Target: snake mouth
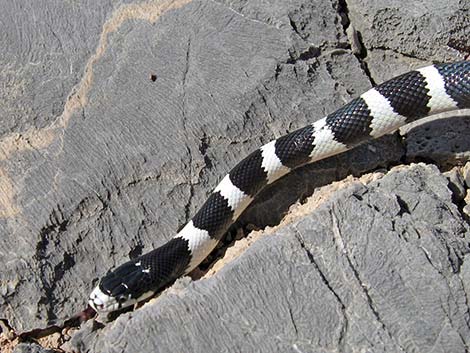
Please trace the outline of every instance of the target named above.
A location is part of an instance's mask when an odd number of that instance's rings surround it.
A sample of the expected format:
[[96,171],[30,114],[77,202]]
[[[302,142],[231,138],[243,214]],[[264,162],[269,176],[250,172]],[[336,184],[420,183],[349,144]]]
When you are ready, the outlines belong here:
[[93,310],[100,314],[106,314],[134,305],[151,297],[156,293],[153,291],[147,291],[142,294],[137,298],[133,298],[129,295],[130,296],[122,296],[118,298],[107,294],[102,291],[98,285],[91,293],[89,299],[88,303]]
[[119,309],[119,304],[114,297],[105,294],[98,286],[91,292],[88,303],[97,313],[106,313],[114,311]]

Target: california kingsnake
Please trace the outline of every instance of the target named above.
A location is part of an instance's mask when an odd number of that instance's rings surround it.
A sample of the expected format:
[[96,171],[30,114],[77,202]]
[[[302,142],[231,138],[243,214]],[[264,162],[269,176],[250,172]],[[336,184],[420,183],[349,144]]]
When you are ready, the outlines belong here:
[[470,61],[428,66],[396,77],[371,89],[341,108],[324,118],[266,144],[241,161],[225,176],[193,218],[177,235],[164,245],[118,267],[103,277],[90,296],[89,303],[96,311],[106,313],[134,304],[153,295],[182,275],[191,271],[211,252],[229,227],[255,198],[262,189],[298,167],[345,151],[369,140],[394,131],[405,124],[435,113],[466,108],[470,108]]

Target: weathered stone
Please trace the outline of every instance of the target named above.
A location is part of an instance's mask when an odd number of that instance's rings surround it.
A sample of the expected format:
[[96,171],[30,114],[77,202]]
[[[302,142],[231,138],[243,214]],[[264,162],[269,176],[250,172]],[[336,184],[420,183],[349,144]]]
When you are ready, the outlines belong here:
[[412,67],[420,66],[435,61],[442,61],[461,60],[465,58],[470,34],[470,20],[468,3],[456,0],[446,1],[445,4],[439,1],[407,1],[395,0],[384,2],[365,0],[348,0],[346,3],[351,23],[360,34],[367,53],[365,60],[368,65],[372,78],[378,83],[388,78],[388,73],[391,68],[397,72],[406,72]]
[[465,188],[464,181],[462,176],[458,167],[456,167],[451,170],[447,172],[444,173],[444,176],[446,176],[449,182],[449,188],[453,193],[455,202],[459,202],[463,200],[465,198],[467,191]]
[[470,217],[470,204],[467,204],[463,207],[463,211],[466,215]]
[[23,1],[17,2],[1,1],[0,21],[2,26],[0,61],[0,81],[2,85],[0,92],[0,115],[2,123],[0,127],[0,137],[7,138],[13,133],[25,133],[31,130],[40,130],[52,124],[62,112],[68,95],[74,86],[81,80],[85,67],[90,55],[96,48],[103,25],[108,17],[114,10],[127,1],[104,1],[94,2],[82,1],[66,2],[58,0],[41,0],[33,2]]
[[470,162],[467,162],[463,168],[462,169],[462,175],[466,185],[466,187],[470,189]]
[[50,349],[46,349],[39,345],[35,343],[20,343],[14,348],[13,353],[54,353],[55,351]]
[[463,163],[470,159],[470,141],[464,132],[470,128],[470,115],[448,114],[446,119],[428,120],[422,123],[403,129],[406,133],[406,154],[408,161],[427,161],[436,163],[442,166],[450,166]]

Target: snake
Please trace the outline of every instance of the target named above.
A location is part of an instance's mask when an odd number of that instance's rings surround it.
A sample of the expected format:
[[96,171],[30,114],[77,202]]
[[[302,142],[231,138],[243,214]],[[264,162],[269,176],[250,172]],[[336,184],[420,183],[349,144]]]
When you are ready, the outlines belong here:
[[180,277],[195,269],[212,251],[231,226],[264,188],[299,167],[343,152],[368,141],[393,132],[404,125],[422,118],[442,112],[470,108],[470,60],[450,63],[435,64],[408,72],[377,85],[334,112],[321,119],[269,142],[247,156],[225,175],[190,221],[169,241],[158,247],[109,271],[90,294],[88,303],[98,314],[107,314],[141,302],[162,291]]

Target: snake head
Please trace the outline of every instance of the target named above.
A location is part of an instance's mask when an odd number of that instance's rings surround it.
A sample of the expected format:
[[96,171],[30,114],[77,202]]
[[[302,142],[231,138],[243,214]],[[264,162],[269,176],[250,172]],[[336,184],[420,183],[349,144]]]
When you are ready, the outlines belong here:
[[150,297],[163,289],[184,273],[188,266],[191,255],[189,252],[188,241],[181,238],[173,238],[162,246],[147,253],[118,267],[102,278],[99,284],[92,292],[89,299],[89,305],[96,311],[100,313],[109,313],[133,305]]
[[89,299],[89,304],[93,309],[99,313],[109,313],[135,304],[152,296],[155,292],[152,290],[148,290],[151,277],[149,273],[151,269],[143,267],[141,261],[129,261],[110,272],[102,278],[98,286],[91,293]]

